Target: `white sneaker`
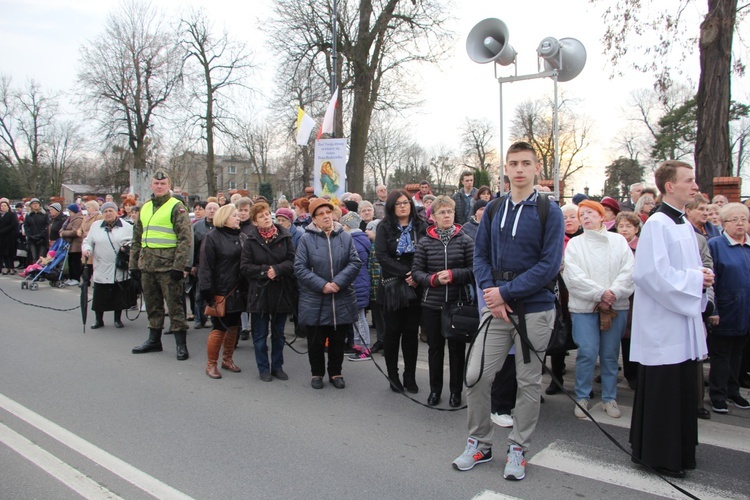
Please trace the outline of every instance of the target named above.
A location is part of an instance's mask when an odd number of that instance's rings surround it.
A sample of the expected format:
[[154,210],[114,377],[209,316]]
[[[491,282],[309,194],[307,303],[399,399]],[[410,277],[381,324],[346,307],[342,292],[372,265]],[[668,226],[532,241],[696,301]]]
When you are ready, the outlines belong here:
[[74,279],[70,279],[66,281],[65,280],[65,285],[68,286],[78,286],[79,284],[80,283],[76,280]]
[[574,413],[577,418],[582,419],[586,419],[587,417],[585,413],[579,407],[579,406],[588,411],[588,407],[589,401],[584,399],[581,399],[577,401],[577,405],[575,406]]
[[606,412],[609,417],[614,418],[620,418],[621,412],[618,407],[616,400],[610,400],[612,401],[602,403],[603,410]]
[[513,419],[511,415],[506,414],[502,414],[492,413],[491,415],[491,419],[494,424],[504,428],[509,428],[513,427]]

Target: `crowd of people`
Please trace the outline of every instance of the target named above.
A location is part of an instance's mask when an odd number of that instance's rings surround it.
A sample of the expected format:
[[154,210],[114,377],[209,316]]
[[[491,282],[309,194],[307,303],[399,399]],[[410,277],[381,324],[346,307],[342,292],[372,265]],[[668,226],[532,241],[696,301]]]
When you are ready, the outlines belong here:
[[[372,202],[348,192],[338,200],[315,196],[270,202],[262,197],[218,196],[194,202],[192,208],[172,192],[168,174],[158,170],[151,180],[152,197],[141,206],[128,197],[119,206],[110,199],[62,206],[54,201],[43,208],[37,197],[12,208],[8,199],[0,199],[0,254],[3,274],[15,274],[18,267],[32,266],[22,276],[38,272],[62,239],[68,252],[66,285],[93,284],[94,329],[105,327],[104,312],[113,311],[113,326],[122,329],[121,311],[134,307],[134,288],[141,288],[149,323],[148,339],[131,350],[135,354],[163,351],[162,337],[168,315],[178,361],[188,359],[187,329],[212,328],[206,339],[206,375],[222,379],[222,371],[241,372],[232,357],[239,342],[252,339],[258,376],[264,382],[289,379],[284,369],[285,328],[291,319],[296,336],[307,338],[311,388],[344,388],[344,360],[365,361],[382,352],[391,390],[418,394],[416,367],[420,335],[428,346],[429,389],[426,405],[441,405],[446,343],[449,363],[448,406],[455,408],[468,401],[468,435],[465,451],[452,463],[462,472],[492,459],[493,424],[511,428],[503,477],[516,481],[525,478],[525,456],[538,420],[544,355],[557,315],[568,318],[576,347],[573,415],[584,420],[594,410],[594,381],[601,382],[601,409],[611,418],[621,418],[617,399],[619,367],[635,397],[630,439],[636,460],[677,478],[696,466],[697,418],[711,418],[704,405],[703,360],[709,359],[708,395],[712,411],[727,414],[729,405],[750,409],[739,388],[750,386],[750,357],[747,340],[750,323],[750,249],[748,207],[717,195],[711,202],[699,192],[690,165],[668,160],[656,169],[656,190],[637,182],[622,203],[607,196],[597,202],[580,193],[561,207],[536,182],[541,168],[533,147],[520,141],[506,152],[506,192],[494,194],[488,186],[475,187],[471,171],[462,172],[454,196],[434,195],[428,182],[421,182],[417,193],[377,186]],[[445,337],[447,304],[474,303],[484,324],[468,353],[465,341]],[[562,391],[566,353],[549,355],[553,380],[544,392],[550,396]],[[371,339],[367,310],[376,331]]]

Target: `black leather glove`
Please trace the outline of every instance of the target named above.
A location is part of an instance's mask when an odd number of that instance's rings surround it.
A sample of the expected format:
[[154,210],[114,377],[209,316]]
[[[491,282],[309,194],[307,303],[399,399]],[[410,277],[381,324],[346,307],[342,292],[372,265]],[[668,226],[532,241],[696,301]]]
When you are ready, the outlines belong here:
[[141,279],[141,271],[138,269],[132,269],[131,268],[130,273],[131,278],[137,281],[140,281]]
[[170,276],[172,280],[176,281],[180,281],[184,279],[184,275],[183,271],[175,270],[171,270],[170,272]]

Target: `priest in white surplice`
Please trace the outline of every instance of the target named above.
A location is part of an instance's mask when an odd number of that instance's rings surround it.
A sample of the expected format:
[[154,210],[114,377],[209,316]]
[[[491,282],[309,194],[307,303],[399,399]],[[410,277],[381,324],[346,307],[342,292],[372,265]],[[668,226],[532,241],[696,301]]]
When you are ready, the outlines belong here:
[[655,173],[656,184],[663,196],[663,202],[655,214],[648,219],[641,233],[635,259],[634,274],[635,288],[630,359],[641,364],[631,423],[630,440],[634,456],[664,474],[674,477],[684,477],[685,471],[696,467],[695,453],[697,444],[697,362],[706,356],[707,350],[701,314],[707,302],[705,289],[713,284],[713,272],[703,268],[694,231],[684,217],[684,206],[691,201],[698,190],[692,167],[684,162],[670,160],[662,163]]

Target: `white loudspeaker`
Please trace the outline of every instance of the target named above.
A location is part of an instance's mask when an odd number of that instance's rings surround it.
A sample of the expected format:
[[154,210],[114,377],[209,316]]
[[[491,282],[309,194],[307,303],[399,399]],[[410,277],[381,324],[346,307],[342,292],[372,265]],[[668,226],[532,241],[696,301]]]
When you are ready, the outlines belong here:
[[566,38],[558,39],[551,37],[547,37],[542,40],[537,49],[537,53],[544,61],[545,70],[550,71],[554,69],[558,69],[558,82],[564,82],[571,80],[580,74],[586,63],[586,50],[582,43],[574,38]]
[[472,29],[468,35],[466,43],[466,49],[469,56],[473,61],[482,64],[495,61],[498,64],[505,66],[512,64],[515,60],[516,56],[516,52],[508,42],[509,35],[507,26],[503,21],[493,18],[488,18],[481,21]]

